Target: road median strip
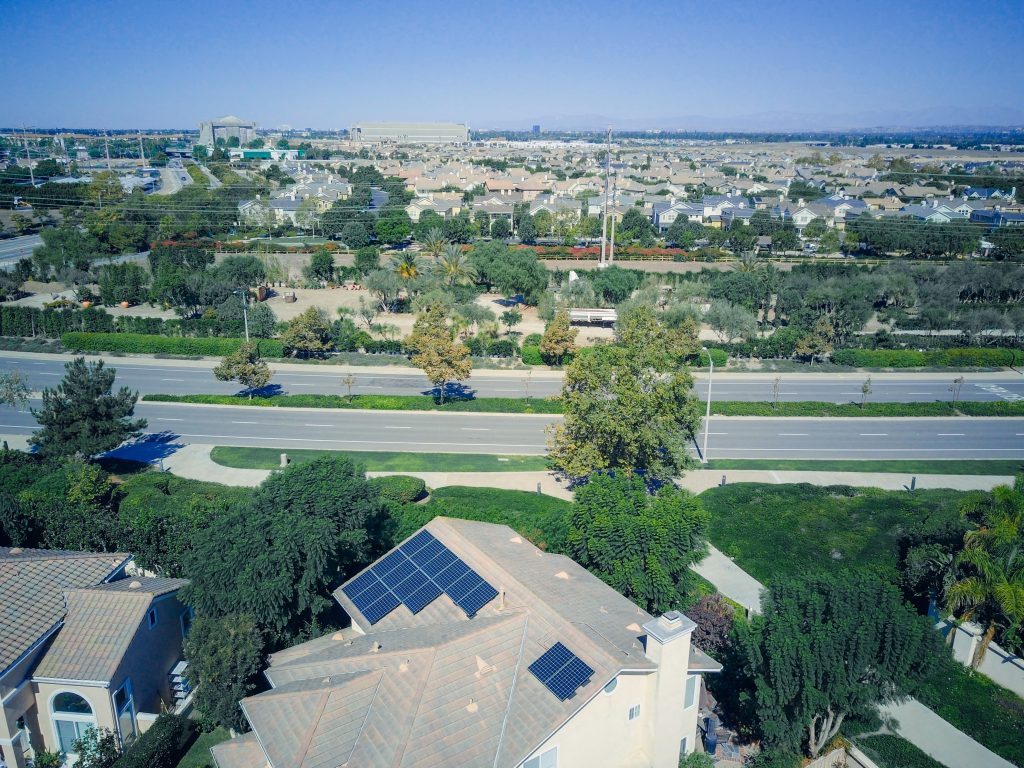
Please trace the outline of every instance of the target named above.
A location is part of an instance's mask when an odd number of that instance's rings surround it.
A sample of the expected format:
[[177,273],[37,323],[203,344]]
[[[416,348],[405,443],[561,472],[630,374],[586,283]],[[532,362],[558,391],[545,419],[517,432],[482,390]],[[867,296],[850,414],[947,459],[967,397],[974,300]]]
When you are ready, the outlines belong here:
[[[350,396],[322,394],[281,395],[247,398],[243,396],[207,394],[146,394],[141,399],[149,403],[178,403],[203,405],[399,411],[420,411],[429,412],[557,415],[562,413],[562,402],[556,398],[495,398],[453,399],[440,403],[430,395],[356,395]],[[861,404],[805,401],[801,402],[781,402],[776,405],[763,402],[721,401],[712,403],[712,415],[719,416],[832,418],[843,417],[867,418],[930,417],[1024,417],[1024,401],[1006,402],[961,401],[954,407],[950,402],[886,402]]]

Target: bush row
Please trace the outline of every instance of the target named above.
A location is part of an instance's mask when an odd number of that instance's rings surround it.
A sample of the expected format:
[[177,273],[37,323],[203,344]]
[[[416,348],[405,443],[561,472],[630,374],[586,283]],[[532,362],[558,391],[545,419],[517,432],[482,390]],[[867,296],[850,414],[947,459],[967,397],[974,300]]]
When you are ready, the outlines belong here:
[[384,500],[402,504],[412,503],[424,498],[427,494],[425,482],[421,478],[405,475],[393,475],[373,478],[368,482],[377,489]]
[[351,398],[339,395],[316,394],[302,395],[280,395],[248,398],[229,395],[195,394],[182,395],[148,394],[141,399],[151,402],[181,402],[186,403],[267,407],[287,407],[384,410],[437,410],[467,412],[556,414],[561,412],[561,404],[557,400],[516,398],[488,398],[449,400],[440,405],[431,395],[355,395]]
[[187,731],[187,720],[181,716],[164,713],[159,715],[151,727],[120,757],[114,762],[112,768],[175,768],[181,755],[183,739]]
[[1024,360],[1024,353],[1018,350],[999,348],[950,348],[924,351],[912,350],[856,349],[843,349],[833,352],[832,361],[837,364],[863,368],[960,367],[1004,367],[1013,365]]
[[[62,335],[61,342],[66,349],[75,352],[115,352],[133,354],[171,354],[189,356],[226,356],[237,350],[245,340],[238,338],[200,337],[173,337],[128,333],[85,333],[71,332]],[[285,356],[281,341],[270,339],[256,339],[261,356],[272,358],[279,358]]]
[[101,308],[38,308],[14,305],[0,305],[0,336],[31,338],[40,337],[57,339],[69,332],[100,333],[136,333],[167,336],[223,336],[225,330],[240,329],[230,334],[234,335],[241,330],[241,321],[226,321],[215,318],[165,319],[155,317],[113,316]]

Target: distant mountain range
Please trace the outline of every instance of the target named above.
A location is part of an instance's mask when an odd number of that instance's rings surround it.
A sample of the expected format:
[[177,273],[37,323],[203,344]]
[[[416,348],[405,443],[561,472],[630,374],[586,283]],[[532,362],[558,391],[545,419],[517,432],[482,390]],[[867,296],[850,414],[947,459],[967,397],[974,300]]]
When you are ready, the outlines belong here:
[[747,132],[777,131],[782,132],[873,130],[896,130],[938,128],[990,128],[995,127],[1024,128],[1024,109],[1006,106],[977,109],[947,106],[912,110],[881,110],[843,114],[770,111],[731,116],[690,115],[671,117],[641,118],[625,118],[596,114],[562,115],[546,115],[524,122],[522,118],[506,120],[489,120],[470,123],[475,130],[529,129],[532,124],[539,123],[544,130],[587,131],[602,130],[612,125],[613,129],[633,131],[648,130]]

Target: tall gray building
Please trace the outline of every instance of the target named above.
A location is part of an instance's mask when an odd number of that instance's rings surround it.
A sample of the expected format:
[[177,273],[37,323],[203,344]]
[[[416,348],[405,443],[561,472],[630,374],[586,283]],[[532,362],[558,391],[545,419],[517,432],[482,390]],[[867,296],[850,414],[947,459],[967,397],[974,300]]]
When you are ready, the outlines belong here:
[[452,123],[395,123],[358,123],[350,128],[350,138],[354,141],[370,143],[382,143],[386,142],[426,144],[465,143],[470,139],[468,125]]
[[241,146],[257,138],[255,122],[247,121],[230,115],[199,123],[200,134],[198,143],[211,148],[215,146],[217,138],[226,140],[232,137],[238,137]]

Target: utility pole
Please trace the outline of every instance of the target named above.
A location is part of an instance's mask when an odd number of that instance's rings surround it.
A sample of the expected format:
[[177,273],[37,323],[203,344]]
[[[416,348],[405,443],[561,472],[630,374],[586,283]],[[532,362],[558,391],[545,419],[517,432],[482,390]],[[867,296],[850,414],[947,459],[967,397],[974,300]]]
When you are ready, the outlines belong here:
[[109,147],[108,138],[106,133],[104,133],[105,157],[106,155],[107,170],[112,171],[110,156],[109,151]]
[[138,137],[140,150],[140,158],[142,167],[145,167],[146,163],[146,157],[145,159],[143,140],[142,135],[140,129]]
[[27,141],[26,128],[23,123],[23,142],[26,154],[26,159],[30,173],[31,186],[34,188],[35,184],[34,179],[34,173],[32,165],[28,142]]
[[616,222],[615,213],[615,209],[617,194],[617,173],[613,181],[613,189],[611,201],[612,205],[611,210],[611,228],[609,246],[609,251],[607,263],[609,265],[613,262],[614,256],[614,250],[615,226]]
[[605,181],[605,190],[602,220],[601,248],[599,266],[602,267],[605,265],[607,236],[607,225],[610,172],[610,150],[611,128],[610,126],[607,131],[606,146]]

